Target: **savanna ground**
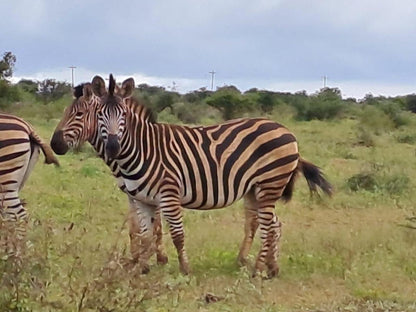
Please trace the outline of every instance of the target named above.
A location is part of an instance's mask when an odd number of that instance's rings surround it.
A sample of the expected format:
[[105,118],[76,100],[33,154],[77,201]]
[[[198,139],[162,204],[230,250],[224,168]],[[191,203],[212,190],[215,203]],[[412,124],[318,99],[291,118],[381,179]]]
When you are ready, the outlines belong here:
[[[357,119],[301,122],[287,118],[282,122],[297,135],[301,156],[321,167],[336,189],[333,197],[311,198],[304,177],[298,179],[292,201],[287,204],[277,203],[276,210],[284,226],[279,259],[281,270],[279,277],[269,280],[251,277],[251,267],[238,267],[236,258],[243,235],[244,218],[242,202],[225,209],[201,212],[185,210],[186,244],[192,270],[192,275],[184,276],[179,273],[176,253],[165,225],[164,245],[169,256],[169,264],[159,267],[152,258],[150,274],[142,275],[134,269],[127,272],[120,264],[122,259],[129,256],[128,231],[125,222],[128,204],[126,196],[119,191],[108,169],[87,145],[79,152],[59,157],[61,167],[46,166],[39,161],[21,195],[25,199],[30,215],[26,252],[20,264],[4,255],[0,260],[1,281],[0,288],[0,310],[33,311],[416,311],[416,238],[415,219],[416,133],[416,118],[412,117],[411,122],[404,127],[380,132],[376,136],[359,129]],[[49,140],[58,120],[27,116],[44,139]],[[253,265],[260,241],[257,236],[249,260]]]

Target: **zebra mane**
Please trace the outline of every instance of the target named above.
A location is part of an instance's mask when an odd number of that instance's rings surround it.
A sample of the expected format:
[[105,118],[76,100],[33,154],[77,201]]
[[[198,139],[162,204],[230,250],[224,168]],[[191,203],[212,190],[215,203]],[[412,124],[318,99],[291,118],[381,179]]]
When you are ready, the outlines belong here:
[[112,96],[114,95],[114,92],[116,84],[115,80],[112,74],[110,74],[109,85],[109,95]]
[[153,111],[153,110],[148,107],[143,101],[134,97],[130,97],[125,100],[126,105],[128,106],[133,113],[138,115],[140,119],[146,122],[152,123],[156,123],[157,121],[156,115]]
[[73,88],[73,94],[76,99],[79,99],[82,95],[83,97],[83,91],[84,83],[82,83]]

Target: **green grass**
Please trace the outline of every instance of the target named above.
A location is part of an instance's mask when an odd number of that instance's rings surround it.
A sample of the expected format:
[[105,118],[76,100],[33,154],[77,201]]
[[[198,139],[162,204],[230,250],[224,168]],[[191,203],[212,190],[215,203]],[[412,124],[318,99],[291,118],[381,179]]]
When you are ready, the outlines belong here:
[[[155,259],[151,259],[151,272],[143,276],[135,270],[127,271],[120,266],[121,259],[129,256],[128,231],[125,222],[128,204],[126,196],[119,191],[108,169],[88,146],[80,152],[59,157],[61,168],[44,165],[40,160],[21,194],[26,201],[30,217],[26,253],[21,264],[0,256],[0,311],[279,311],[416,311],[416,230],[411,228],[415,223],[411,217],[416,215],[414,185],[416,173],[415,149],[412,141],[396,139],[414,131],[411,125],[374,136],[374,146],[368,147],[361,145],[356,120],[296,122],[289,119],[284,124],[297,135],[302,157],[320,166],[337,191],[332,198],[311,198],[303,177],[297,181],[293,199],[289,204],[277,204],[277,213],[284,226],[279,260],[281,269],[280,276],[269,281],[251,277],[251,271],[259,246],[257,236],[249,258],[250,266],[241,268],[235,262],[243,234],[244,215],[241,202],[225,209],[210,211],[185,211],[186,245],[192,271],[190,277],[179,274],[176,252],[165,227],[164,245],[169,256],[169,263],[165,266],[157,266]],[[348,182],[352,177],[369,172],[377,177],[377,189],[350,188]],[[45,121],[37,118],[29,119],[44,139],[48,141],[58,120]],[[217,297],[218,302],[206,303],[209,293]]]

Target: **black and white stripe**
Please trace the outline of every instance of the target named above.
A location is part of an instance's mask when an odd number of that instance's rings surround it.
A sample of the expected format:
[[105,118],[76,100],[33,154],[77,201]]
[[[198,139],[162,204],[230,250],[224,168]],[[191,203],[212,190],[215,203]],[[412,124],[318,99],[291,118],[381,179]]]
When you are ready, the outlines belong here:
[[22,119],[12,115],[4,114],[0,114],[0,192],[1,196],[0,213],[3,218],[14,221],[26,219],[27,213],[19,197],[19,193],[28,178],[38,159],[40,150],[45,154],[45,163],[58,165],[58,162],[49,146],[43,142],[30,125]]
[[[267,266],[269,276],[274,276],[278,271],[276,259],[281,224],[276,217],[274,209],[276,201],[282,197],[286,199],[290,198],[296,172],[302,171],[313,187],[320,186],[326,193],[331,193],[331,186],[322,176],[318,168],[300,158],[295,136],[287,129],[281,125],[263,118],[234,120],[223,124],[206,127],[191,127],[156,123],[151,117],[151,112],[134,100],[131,96],[135,82],[130,78],[124,82],[119,92],[115,92],[113,77],[110,75],[110,87],[107,93],[102,77],[95,77],[93,81],[93,91],[100,99],[97,114],[98,133],[107,135],[108,139],[103,141],[105,145],[105,152],[108,157],[116,160],[127,191],[133,198],[148,205],[154,211],[160,208],[168,222],[171,235],[178,252],[181,271],[186,274],[190,271],[184,244],[184,233],[182,221],[182,207],[193,209],[209,209],[225,207],[244,197],[246,209],[246,236],[241,247],[239,258],[244,262],[258,225],[261,233],[262,246],[257,258],[255,269],[262,272]],[[143,225],[152,227],[143,214]],[[147,216],[152,217],[151,211]]]
[[[109,167],[113,175],[116,179],[119,187],[123,192],[127,191],[117,163],[114,159],[107,157],[105,150],[104,140],[108,141],[108,136],[106,132],[101,135],[98,134],[97,107],[100,99],[92,93],[91,84],[87,83],[77,86],[74,90],[74,99],[71,105],[67,107],[61,120],[55,130],[51,140],[51,148],[59,155],[66,154],[70,148],[75,148],[80,147],[86,140],[92,145],[100,158],[102,158]],[[140,223],[140,214],[146,209],[146,205],[129,196],[129,202],[130,208],[128,221],[131,243],[131,252],[133,256],[133,261],[139,261],[139,254],[148,253],[153,253],[153,249],[149,248],[145,251],[140,249],[142,237],[140,233],[144,231],[145,226]],[[154,217],[154,239],[158,264],[165,264],[168,260],[163,250],[160,214],[157,212]],[[119,131],[124,130],[120,127]],[[140,205],[141,209],[137,209]],[[117,120],[117,123],[121,122]]]

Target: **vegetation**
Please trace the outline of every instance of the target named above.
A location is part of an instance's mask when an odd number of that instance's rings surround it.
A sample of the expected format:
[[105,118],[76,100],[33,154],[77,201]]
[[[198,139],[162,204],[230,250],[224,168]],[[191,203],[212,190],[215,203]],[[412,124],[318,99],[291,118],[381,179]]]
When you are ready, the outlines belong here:
[[[126,227],[127,199],[118,189],[108,169],[88,145],[80,151],[60,157],[61,167],[57,169],[39,162],[22,192],[30,214],[26,251],[22,258],[13,259],[0,250],[0,311],[416,311],[416,244],[415,175],[416,116],[413,115],[415,96],[384,98],[368,96],[361,101],[342,99],[338,89],[324,89],[313,95],[272,92],[254,89],[243,93],[232,87],[212,92],[203,89],[184,95],[141,84],[136,94],[154,108],[160,121],[197,124],[211,124],[221,122],[226,116],[266,116],[284,124],[296,134],[302,156],[320,166],[336,189],[334,197],[310,197],[306,182],[301,178],[297,181],[293,199],[289,204],[277,204],[277,212],[283,223],[280,262],[281,272],[278,278],[267,280],[250,277],[251,267],[239,268],[235,259],[243,237],[244,217],[242,202],[225,209],[210,211],[185,211],[186,242],[192,270],[190,277],[179,274],[175,250],[165,227],[164,244],[170,258],[167,266],[157,266],[154,261],[149,274],[142,275],[134,269],[128,271],[120,265],[129,254],[128,231]],[[29,120],[44,139],[49,139],[65,107],[72,101],[69,93],[43,100],[27,81],[16,85],[0,80],[4,84],[0,96],[1,108]],[[259,247],[259,240],[257,236],[250,255],[252,265]],[[232,103],[234,108],[227,112],[225,103]]]

